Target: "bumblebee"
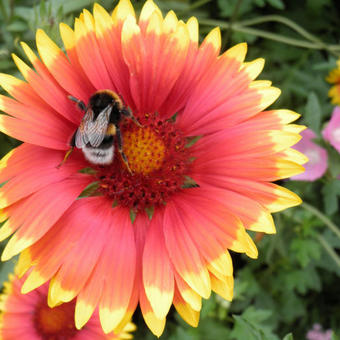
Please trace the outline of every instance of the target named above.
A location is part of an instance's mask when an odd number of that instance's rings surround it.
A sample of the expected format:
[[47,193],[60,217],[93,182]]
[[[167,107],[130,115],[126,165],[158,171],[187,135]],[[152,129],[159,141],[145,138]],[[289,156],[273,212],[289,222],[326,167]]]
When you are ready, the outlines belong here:
[[110,90],[99,90],[91,96],[87,105],[82,101],[70,95],[68,98],[76,103],[79,109],[84,111],[84,115],[79,126],[73,135],[70,142],[71,149],[67,152],[63,161],[58,167],[64,163],[75,147],[82,150],[85,157],[90,163],[100,165],[107,165],[112,163],[114,159],[115,141],[116,140],[118,149],[123,161],[130,172],[131,173],[127,158],[122,149],[123,143],[120,127],[120,123],[123,117],[131,119],[136,125],[141,126],[130,110],[124,106],[120,97],[114,92]]

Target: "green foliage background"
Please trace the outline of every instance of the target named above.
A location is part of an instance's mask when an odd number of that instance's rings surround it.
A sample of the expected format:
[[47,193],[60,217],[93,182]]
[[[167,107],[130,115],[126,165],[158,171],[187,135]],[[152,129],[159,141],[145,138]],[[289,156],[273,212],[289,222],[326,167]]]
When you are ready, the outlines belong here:
[[[235,298],[231,304],[214,295],[204,303],[199,326],[196,330],[184,323],[172,309],[169,315],[167,326],[161,339],[178,340],[208,340],[212,339],[249,340],[305,339],[306,332],[317,322],[327,329],[333,329],[333,340],[340,339],[340,279],[340,240],[338,198],[340,194],[340,182],[337,178],[340,172],[340,157],[337,151],[322,140],[320,132],[329,118],[333,108],[327,95],[329,87],[324,78],[333,67],[340,54],[340,2],[335,0],[177,0],[160,1],[156,4],[165,12],[172,8],[182,20],[194,15],[199,18],[202,38],[214,25],[222,28],[224,49],[244,40],[249,44],[248,61],[261,56],[266,59],[266,66],[260,78],[272,80],[274,85],[282,88],[282,95],[273,107],[290,108],[302,114],[301,122],[312,128],[318,135],[318,143],[327,149],[329,157],[329,167],[325,177],[315,182],[298,182],[288,181],[283,184],[301,195],[305,203],[299,207],[274,215],[278,233],[273,236],[265,236],[257,243],[260,255],[258,260],[252,260],[240,255],[234,255],[235,275]],[[58,22],[65,22],[71,25],[75,16],[85,7],[91,9],[93,0],[55,0],[51,1],[25,0],[0,0],[0,71],[20,77],[11,59],[11,52],[25,58],[18,42],[25,41],[33,48],[36,28],[43,28],[61,46],[58,30]],[[146,327],[138,310],[133,320],[137,323],[136,339],[153,339],[154,337]],[[0,154],[4,155],[19,143],[6,136],[0,135]],[[7,274],[12,270],[13,262],[0,264],[0,284],[7,279]],[[116,4],[110,0],[98,0],[106,9],[111,10]],[[140,10],[143,1],[135,1],[136,8]]]

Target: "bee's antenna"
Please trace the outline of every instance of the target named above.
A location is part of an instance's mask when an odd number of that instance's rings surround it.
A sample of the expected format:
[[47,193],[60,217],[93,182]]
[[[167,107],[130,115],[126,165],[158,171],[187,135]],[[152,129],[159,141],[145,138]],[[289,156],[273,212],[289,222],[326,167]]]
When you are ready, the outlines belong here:
[[75,97],[71,96],[73,95],[68,95],[68,99],[70,99],[70,100],[75,102],[79,108],[80,109],[83,111],[86,111],[86,106],[84,102],[80,100]]
[[126,117],[132,120],[137,126],[142,128],[142,126],[134,116],[130,108],[126,107],[127,108],[123,108],[120,112]]

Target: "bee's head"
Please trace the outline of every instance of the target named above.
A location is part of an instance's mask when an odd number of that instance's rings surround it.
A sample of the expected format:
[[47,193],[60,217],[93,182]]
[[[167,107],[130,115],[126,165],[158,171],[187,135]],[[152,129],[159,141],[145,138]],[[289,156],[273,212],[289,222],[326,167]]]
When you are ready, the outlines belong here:
[[105,92],[101,91],[96,93],[90,97],[89,103],[91,108],[95,111],[99,111],[99,112],[106,108],[107,106],[111,105],[115,102],[115,98],[113,97],[109,94]]

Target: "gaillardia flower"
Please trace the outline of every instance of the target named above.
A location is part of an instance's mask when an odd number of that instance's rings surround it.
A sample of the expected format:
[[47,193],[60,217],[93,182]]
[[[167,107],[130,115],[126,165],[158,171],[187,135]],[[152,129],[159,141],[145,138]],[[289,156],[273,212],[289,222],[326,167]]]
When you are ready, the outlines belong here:
[[[85,10],[75,21],[74,30],[62,23],[60,30],[66,54],[39,29],[36,38],[39,57],[23,42],[23,48],[34,69],[14,55],[14,60],[26,81],[2,74],[0,80],[3,87],[13,98],[0,96],[0,107],[7,115],[0,116],[0,130],[25,142],[1,160],[0,182],[6,182],[1,191],[2,220],[6,221],[0,230],[0,238],[4,239],[14,233],[1,256],[4,261],[21,252],[19,263],[20,274],[33,267],[22,288],[24,294],[51,280],[48,299],[50,307],[76,299],[75,314],[75,327],[82,328],[98,306],[101,324],[105,332],[120,332],[139,304],[146,323],[156,335],[160,335],[164,328],[166,316],[172,304],[189,324],[197,326],[202,297],[208,298],[212,290],[230,301],[233,290],[233,270],[229,250],[244,253],[253,258],[258,257],[257,249],[246,230],[275,233],[271,213],[299,204],[300,200],[295,194],[271,182],[302,172],[305,157],[290,147],[299,141],[301,127],[290,123],[300,116],[289,110],[263,110],[276,100],[281,92],[268,81],[254,81],[264,66],[263,58],[244,63],[247,45],[239,44],[220,55],[221,40],[219,28],[213,29],[199,46],[198,39],[198,21],[191,17],[185,24],[171,11],[163,18],[159,8],[151,1],[146,1],[137,22],[132,4],[127,0],[121,0],[111,15],[96,3],[93,14]],[[82,149],[76,147],[67,160],[62,162],[92,96],[103,89],[115,92],[137,120],[124,118],[115,126],[108,128],[115,137],[102,142],[101,148],[116,146],[112,164],[98,165],[87,162]],[[92,119],[78,129],[91,129],[98,123]],[[118,127],[122,136],[122,150],[128,162],[119,151]]]
[[74,320],[75,300],[50,309],[47,304],[48,284],[41,285],[38,289],[27,294],[21,294],[21,288],[25,278],[20,279],[14,275],[10,275],[10,281],[4,284],[4,291],[0,296],[0,309],[1,313],[0,320],[0,339],[5,340],[21,339],[30,340],[49,339],[62,340],[95,340],[132,339],[131,331],[135,330],[135,324],[128,323],[122,333],[117,335],[112,333],[108,334],[104,333],[101,327],[97,310],[82,329],[77,329],[74,324]]
[[326,171],[328,167],[328,156],[326,150],[312,141],[316,138],[316,134],[310,129],[305,129],[301,134],[302,138],[294,147],[294,148],[308,157],[308,162],[304,165],[305,169],[305,172],[294,176],[290,179],[295,180],[310,181],[314,181],[322,177]]
[[336,64],[337,64],[337,68],[334,69],[330,71],[328,76],[326,77],[326,81],[331,84],[335,84],[330,88],[328,94],[331,99],[332,104],[336,105],[340,105],[340,60],[338,60]]

